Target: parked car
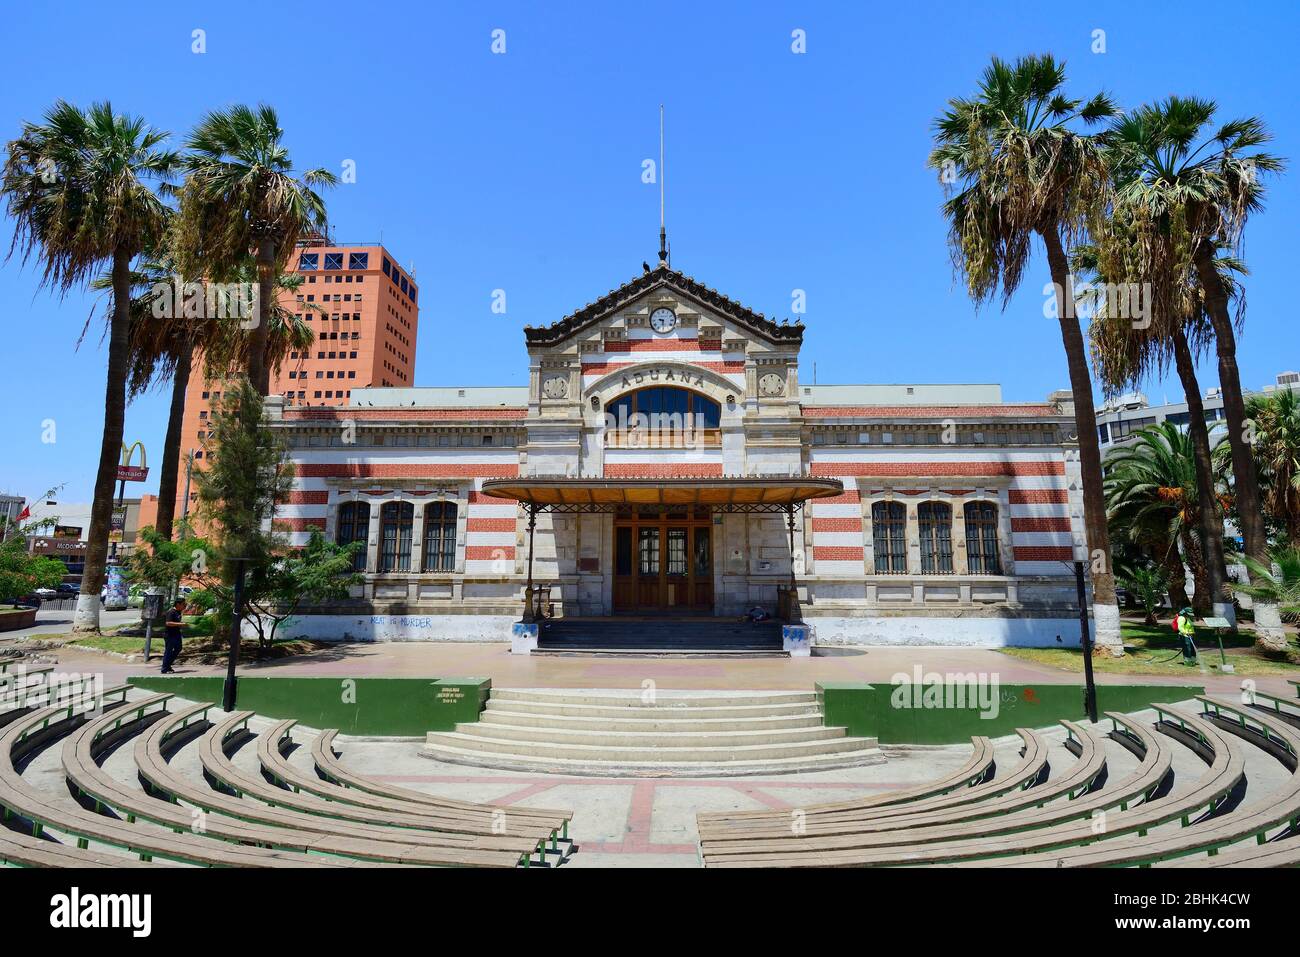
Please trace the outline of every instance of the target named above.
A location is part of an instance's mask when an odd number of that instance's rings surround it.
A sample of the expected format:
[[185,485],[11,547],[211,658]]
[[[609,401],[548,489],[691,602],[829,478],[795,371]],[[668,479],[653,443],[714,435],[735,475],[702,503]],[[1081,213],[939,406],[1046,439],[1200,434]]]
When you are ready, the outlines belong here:
[[27,607],[39,609],[41,605],[42,600],[40,596],[33,594],[28,594],[11,599],[7,598],[0,600],[0,605],[10,605],[18,607]]
[[59,596],[56,589],[50,588],[38,588],[33,591],[34,595],[42,599],[53,599]]
[[74,597],[79,594],[80,586],[73,583],[64,582],[59,584],[56,589],[61,597]]

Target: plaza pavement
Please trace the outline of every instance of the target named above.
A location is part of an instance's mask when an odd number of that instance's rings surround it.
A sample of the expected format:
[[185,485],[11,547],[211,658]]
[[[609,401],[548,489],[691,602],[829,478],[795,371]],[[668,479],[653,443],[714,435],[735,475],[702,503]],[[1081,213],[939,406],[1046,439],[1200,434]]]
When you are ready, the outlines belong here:
[[[506,771],[449,764],[420,756],[421,740],[338,737],[343,762],[361,772],[408,787],[458,799],[574,811],[572,835],[580,849],[566,867],[699,867],[695,815],[701,811],[797,807],[909,786],[942,775],[961,765],[970,753],[967,746],[912,749],[885,748],[890,760],[882,765],[793,774],[707,779],[615,778]],[[1008,657],[988,649],[885,647],[835,649],[832,655],[798,659],[637,658],[512,656],[504,643],[378,643],[336,646],[296,658],[240,668],[246,674],[421,677],[426,676],[489,676],[496,687],[538,688],[638,689],[649,679],[661,690],[811,690],[817,680],[888,682],[893,675],[921,666],[923,671],[995,673],[1007,684],[1080,683],[1080,677]],[[106,684],[116,684],[130,675],[157,672],[156,660],[151,666],[70,648],[55,651],[62,670],[103,671]],[[1213,692],[1232,694],[1240,680],[1190,668],[1173,679],[1142,676],[1098,675],[1101,683],[1157,683],[1174,680],[1204,684]],[[996,742],[999,767],[1015,765],[1020,739],[1010,736]],[[220,665],[181,665],[177,674],[216,674],[225,671]],[[1064,767],[1074,759],[1061,748],[1062,731],[1046,732]],[[1280,678],[1258,680],[1261,689],[1290,694],[1290,687]],[[309,744],[313,731],[302,727],[293,734],[299,745]],[[298,747],[294,761],[309,762],[310,747]],[[254,761],[254,747],[244,746],[240,761]],[[271,723],[257,718],[252,729],[263,730]]]
[[[989,648],[866,646],[828,649],[829,654],[803,658],[556,657],[512,655],[506,642],[380,642],[337,645],[284,660],[241,664],[241,673],[367,677],[487,677],[500,688],[641,688],[647,679],[663,690],[812,691],[817,681],[888,682],[897,673],[911,674],[918,665],[925,672],[997,675],[1002,684],[1082,684],[1082,676],[1004,655]],[[1203,666],[1179,671],[1173,676],[1097,674],[1098,684],[1202,684],[1216,693],[1238,691],[1241,678],[1222,675]],[[157,659],[148,666],[69,647],[58,650],[59,661],[76,670],[103,670],[107,682],[116,683],[133,674],[157,673]],[[1260,690],[1289,694],[1294,691],[1281,676],[1254,678]],[[205,665],[178,663],[177,674],[221,674],[225,669],[223,664]],[[161,643],[155,640],[155,653],[161,653]]]

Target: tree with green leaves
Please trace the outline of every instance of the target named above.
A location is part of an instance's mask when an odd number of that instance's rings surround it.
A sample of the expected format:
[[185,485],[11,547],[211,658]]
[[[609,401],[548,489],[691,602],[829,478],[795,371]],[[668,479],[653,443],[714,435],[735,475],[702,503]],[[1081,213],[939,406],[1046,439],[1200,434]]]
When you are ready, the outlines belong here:
[[[1232,462],[1233,488],[1246,554],[1260,564],[1267,561],[1268,544],[1251,444],[1252,438],[1236,357],[1236,337],[1242,324],[1244,299],[1238,295],[1235,317],[1232,290],[1218,262],[1222,248],[1239,249],[1249,215],[1261,209],[1264,193],[1262,174],[1281,172],[1283,160],[1259,149],[1272,139],[1266,125],[1256,116],[1233,120],[1212,129],[1217,109],[1215,101],[1191,97],[1171,97],[1142,107],[1115,121],[1103,136],[1108,163],[1116,179],[1115,206],[1129,218],[1129,230],[1115,259],[1137,258],[1152,284],[1158,312],[1178,313],[1177,300],[1185,295],[1184,273],[1190,271],[1199,283],[1203,311],[1212,328]],[[1256,608],[1256,634],[1261,645],[1285,642],[1275,610],[1265,602]]]
[[[1291,622],[1300,621],[1300,546],[1279,547],[1271,553],[1269,562],[1263,563],[1249,557],[1244,558],[1250,572],[1250,581],[1237,585],[1237,590],[1249,596],[1256,602],[1266,602],[1277,607],[1281,616]],[[1264,650],[1275,656],[1286,654],[1289,648],[1285,640],[1281,643]]]
[[1272,393],[1252,395],[1247,402],[1246,413],[1254,432],[1253,451],[1265,517],[1289,543],[1292,548],[1300,548],[1300,393],[1290,389],[1280,389]]
[[1199,489],[1191,438],[1174,423],[1168,421],[1133,432],[1130,442],[1112,452],[1108,460],[1105,488],[1110,520],[1117,533],[1133,540],[1159,543],[1164,550],[1152,556],[1163,567],[1169,567],[1168,557],[1180,548],[1193,576],[1195,588],[1192,604],[1202,615],[1210,611],[1211,603],[1206,573],[1206,561],[1197,534]]
[[1153,626],[1158,623],[1157,612],[1169,589],[1169,577],[1167,572],[1157,564],[1152,562],[1134,566],[1119,565],[1119,579],[1122,585],[1137,598],[1145,611],[1144,625]]
[[12,534],[0,542],[0,601],[9,601],[17,609],[17,599],[29,594],[36,588],[52,588],[62,582],[67,569],[63,562],[45,555],[32,554],[27,550],[26,537],[22,534]]
[[[158,509],[154,528],[166,539],[172,536],[180,468],[185,399],[196,359],[205,378],[225,380],[248,366],[249,338],[242,328],[235,303],[223,301],[230,294],[228,287],[217,288],[214,295],[204,277],[184,278],[179,272],[169,246],[161,255],[143,260],[132,273],[129,398],[135,398],[152,386],[170,383],[171,391],[168,421],[161,460]],[[316,342],[313,328],[303,317],[279,305],[278,296],[270,315],[270,328],[266,349],[271,369],[278,369],[293,351],[307,350]],[[254,264],[249,259],[232,274],[231,283],[237,288],[249,287],[257,280]],[[296,292],[302,282],[301,274],[280,274],[276,291]],[[208,315],[208,300],[221,300],[215,315]],[[91,285],[106,289],[111,278],[104,276]],[[304,303],[306,311],[324,311],[316,303]]]
[[307,543],[300,549],[277,549],[278,556],[265,575],[255,579],[245,598],[244,620],[258,636],[260,648],[264,651],[273,643],[278,629],[297,614],[300,607],[341,601],[348,598],[351,587],[362,581],[363,576],[353,570],[354,556],[364,545],[363,541],[342,545],[329,541],[317,530],[313,529]]
[[[1080,285],[1081,305],[1092,314],[1089,329],[1094,364],[1108,398],[1138,388],[1148,375],[1165,376],[1171,364],[1177,372],[1188,404],[1188,432],[1195,460],[1197,486],[1210,492],[1197,497],[1197,532],[1214,614],[1236,624],[1228,582],[1224,543],[1224,517],[1219,507],[1211,439],[1196,369],[1196,359],[1210,349],[1214,336],[1195,275],[1189,264],[1180,272],[1154,277],[1143,267],[1143,245],[1138,241],[1130,209],[1117,205],[1109,219],[1096,230],[1100,243],[1080,245],[1073,257],[1074,269],[1085,280]],[[1215,261],[1234,297],[1240,293],[1236,276],[1245,272],[1243,263],[1226,254]],[[1125,306],[1137,297],[1143,298],[1141,316]],[[1160,296],[1154,295],[1154,282],[1162,283]]]
[[263,396],[269,390],[269,315],[275,304],[275,284],[298,240],[308,230],[326,230],[326,209],[317,189],[337,183],[334,174],[322,168],[309,170],[296,177],[275,110],[266,104],[255,109],[241,105],[207,114],[187,139],[186,178],[181,194],[177,253],[185,273],[200,273],[214,280],[226,281],[242,267],[253,249],[258,289],[258,321],[247,337],[247,375]]
[[1065,95],[1065,66],[1050,56],[1029,56],[1010,63],[994,57],[973,97],[953,99],[935,126],[935,144],[929,160],[949,194],[943,209],[949,225],[949,243],[954,263],[974,301],[984,303],[1000,293],[1004,304],[1021,285],[1035,237],[1042,241],[1055,292],[1055,305],[1066,356],[1078,435],[1087,544],[1092,557],[1093,612],[1098,646],[1117,656],[1123,653],[1106,516],[1092,386],[1083,336],[1075,313],[1068,256],[1070,248],[1086,238],[1089,224],[1099,218],[1108,201],[1110,178],[1097,143],[1082,131],[1117,114],[1117,108],[1103,92],[1085,101]]
[[94,104],[85,110],[60,99],[38,123],[24,123],[19,136],[7,145],[1,189],[16,228],[9,255],[20,248],[24,261],[34,256],[41,265],[43,283],[62,293],[87,283],[108,265],[113,289],[108,318],[108,357],[104,404],[104,423],[87,544],[84,572],[72,630],[98,631],[100,592],[104,577],[117,468],[121,454],[129,362],[130,279],[132,262],[139,254],[157,243],[166,224],[166,207],[162,195],[180,160],[175,152],[162,148],[168,134],[148,126],[141,118],[115,112],[108,102]]

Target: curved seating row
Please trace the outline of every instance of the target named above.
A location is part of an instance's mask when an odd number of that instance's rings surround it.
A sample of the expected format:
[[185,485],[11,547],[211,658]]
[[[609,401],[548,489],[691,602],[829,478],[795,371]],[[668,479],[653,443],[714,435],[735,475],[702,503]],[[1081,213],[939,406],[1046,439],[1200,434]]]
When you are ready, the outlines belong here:
[[[38,709],[15,718],[0,736],[0,802],[8,828],[0,828],[0,861],[21,866],[129,866],[157,859],[202,866],[537,866],[561,861],[570,850],[566,813],[469,804],[454,808],[393,799],[336,800],[366,794],[323,781],[310,789],[282,786],[279,779],[242,771],[229,756],[248,736],[249,712],[238,712],[207,722],[212,705],[196,704],[169,711],[172,695],[156,694],[102,711],[79,711],[75,703]],[[75,803],[52,801],[22,778],[25,761],[60,740],[62,769]],[[112,774],[104,765],[107,757],[130,742],[139,786]],[[279,755],[292,723],[281,722],[258,742],[258,751]],[[172,764],[173,755],[191,743],[204,773],[201,778]],[[286,761],[273,763],[282,775],[302,776]]]
[[[1064,721],[1076,761],[1057,781],[1033,782],[1021,790],[971,788],[936,807],[934,802],[918,798],[882,807],[866,802],[845,802],[802,809],[794,827],[788,810],[700,816],[700,851],[706,866],[1126,866],[1190,859],[1189,866],[1283,866],[1297,862],[1300,852],[1300,780],[1294,772],[1300,732],[1281,716],[1218,698],[1203,697],[1201,715],[1161,704],[1154,729],[1129,716],[1111,713],[1110,739],[1139,757],[1138,767],[1118,781],[1107,780],[1101,740],[1090,730]],[[1246,801],[1245,747],[1273,755],[1291,774],[1283,786],[1270,789],[1262,799]],[[1204,772],[1187,787],[1172,789],[1173,748],[1180,744],[1205,762]],[[1252,838],[1260,842],[1253,848],[1234,846]]]

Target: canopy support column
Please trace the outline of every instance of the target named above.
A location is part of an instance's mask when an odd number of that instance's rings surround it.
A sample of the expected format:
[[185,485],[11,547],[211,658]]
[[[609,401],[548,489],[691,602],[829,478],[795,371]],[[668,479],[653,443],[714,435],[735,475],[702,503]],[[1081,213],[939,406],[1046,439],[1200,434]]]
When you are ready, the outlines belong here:
[[525,599],[526,608],[524,618],[527,623],[537,620],[537,611],[534,599],[533,572],[534,539],[536,523],[537,509],[536,503],[528,503],[528,566]]
[[795,568],[796,559],[795,550],[795,531],[794,508],[794,504],[790,504],[786,507],[791,561],[790,570],[790,586],[792,590],[796,587]]
[[793,502],[786,506],[790,553],[790,577],[788,586],[778,589],[778,616],[788,624],[795,624],[802,621],[798,598],[796,575],[797,556],[795,546],[795,522],[794,518],[795,506]]

